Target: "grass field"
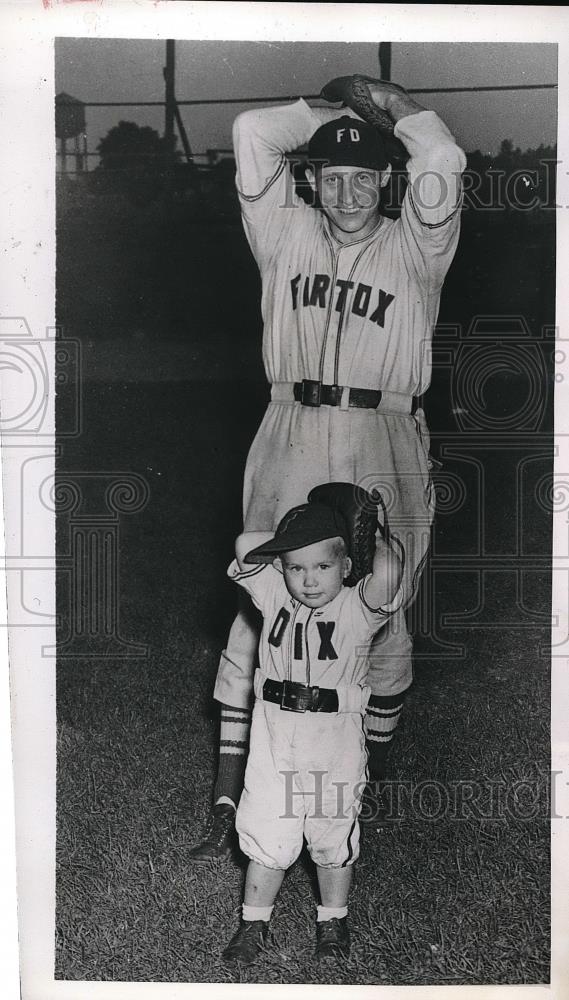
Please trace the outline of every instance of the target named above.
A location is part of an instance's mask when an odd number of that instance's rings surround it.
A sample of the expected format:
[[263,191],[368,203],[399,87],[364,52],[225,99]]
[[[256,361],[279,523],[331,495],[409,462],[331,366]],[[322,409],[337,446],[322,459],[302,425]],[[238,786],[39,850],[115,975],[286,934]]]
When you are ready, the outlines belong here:
[[[480,605],[479,575],[466,569],[466,558],[478,542],[474,486],[458,509],[441,510],[435,530],[433,564],[453,553],[455,562],[434,578],[430,633],[417,637],[416,677],[393,756],[393,778],[400,783],[401,818],[382,830],[366,829],[352,900],[353,955],[347,966],[313,967],[314,876],[306,858],[288,875],[275,911],[274,943],[261,963],[240,977],[220,964],[219,954],[237,923],[244,869],[239,857],[217,869],[195,870],[185,858],[206,817],[215,770],[217,726],[211,695],[218,657],[233,611],[234,593],[224,574],[240,519],[241,479],[246,452],[267,397],[260,370],[256,274],[234,226],[173,226],[167,242],[165,224],[151,244],[152,220],[112,217],[97,216],[88,248],[83,240],[86,218],[67,218],[59,234],[58,311],[67,335],[79,338],[84,348],[83,434],[64,444],[59,471],[137,472],[149,482],[150,500],[142,512],[120,518],[120,629],[124,638],[148,645],[147,659],[61,658],[58,664],[57,978],[76,980],[388,984],[544,983],[549,976],[549,661],[541,652],[548,641],[549,573],[539,560],[550,552],[550,517],[534,500],[536,483],[550,468],[545,444],[520,487],[515,480],[520,451],[462,444],[463,457],[447,458],[444,468],[468,484],[467,458],[481,461],[488,510],[486,550],[508,557],[522,523],[525,549],[535,560],[520,584],[499,569],[486,580],[486,600],[468,624],[444,625],[442,614],[464,614]],[[533,330],[550,320],[551,245],[538,242],[532,249],[494,236],[460,254],[451,274],[440,319],[468,324],[476,313],[523,314]],[[439,448],[457,432],[440,375],[429,413]],[[497,372],[487,389],[496,412],[520,386],[512,374]],[[59,519],[59,552],[66,552],[68,524],[64,514]],[[67,586],[62,578],[58,595],[66,632]],[[433,635],[457,648],[437,647]],[[480,797],[468,803],[473,782]],[[160,284],[167,273],[169,296]]]

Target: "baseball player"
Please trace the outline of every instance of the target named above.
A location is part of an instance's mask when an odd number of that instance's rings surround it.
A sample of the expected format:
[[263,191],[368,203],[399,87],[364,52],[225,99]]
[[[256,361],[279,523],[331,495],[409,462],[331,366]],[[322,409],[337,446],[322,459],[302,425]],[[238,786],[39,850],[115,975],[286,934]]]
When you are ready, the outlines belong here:
[[[466,158],[442,120],[395,84],[355,77],[335,80],[321,92],[332,100],[345,99],[348,109],[310,108],[303,99],[288,105],[248,111],[236,118],[234,133],[238,189],[244,228],[262,278],[263,358],[272,398],[248,455],[244,478],[244,529],[273,531],[286,510],[301,502],[316,482],[339,480],[379,488],[387,503],[393,533],[399,536],[406,552],[402,606],[370,647],[368,679],[372,691],[366,719],[370,777],[374,784],[385,776],[386,753],[412,679],[412,647],[403,609],[413,598],[428,547],[433,513],[428,434],[421,400],[431,378],[430,343],[444,279],[456,249],[460,227],[461,177]],[[214,695],[221,704],[220,758],[213,806],[203,840],[189,852],[191,862],[207,862],[227,855],[244,773],[259,630],[251,605],[243,601],[221,658]],[[408,152],[408,185],[398,221],[389,220],[380,213],[380,196],[389,179],[390,169],[383,133],[357,115],[372,117],[371,111],[387,121]],[[295,195],[286,155],[308,142],[307,176],[318,201],[314,208]]]
[[351,946],[347,918],[352,867],[359,854],[359,806],[365,782],[366,754],[362,717],[371,691],[366,684],[366,648],[403,598],[396,592],[401,578],[401,561],[386,541],[378,540],[371,572],[354,587],[343,586],[351,571],[349,533],[341,511],[314,501],[294,507],[281,521],[274,536],[263,533],[244,533],[236,542],[236,558],[228,573],[250,596],[264,618],[259,650],[260,665],[254,680],[255,701],[248,761],[236,824],[241,848],[249,859],[240,927],[223,953],[224,960],[252,964],[265,943],[274,902],[286,871],[300,855],[304,837],[317,870],[321,904],[318,908],[316,958],[347,957]]

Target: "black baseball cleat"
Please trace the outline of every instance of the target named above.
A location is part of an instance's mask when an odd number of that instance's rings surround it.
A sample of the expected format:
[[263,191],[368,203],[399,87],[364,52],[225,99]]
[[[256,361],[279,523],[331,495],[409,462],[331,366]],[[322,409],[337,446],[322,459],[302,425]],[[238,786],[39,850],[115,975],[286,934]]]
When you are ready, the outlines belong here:
[[350,937],[347,917],[334,918],[316,923],[316,942],[315,956],[317,960],[328,958],[348,959],[350,952]]
[[359,816],[360,823],[366,826],[378,828],[400,820],[401,816],[398,809],[398,804],[395,784],[387,781],[370,781],[365,787],[361,802],[361,810]]
[[189,861],[195,864],[205,864],[223,859],[231,852],[233,846],[236,810],[233,806],[227,803],[222,803],[214,806],[208,819],[202,842],[190,849],[187,856]]
[[256,961],[265,946],[269,925],[267,921],[258,920],[252,921],[242,920],[239,928],[222,954],[222,960],[226,962],[234,962],[243,965],[251,965]]

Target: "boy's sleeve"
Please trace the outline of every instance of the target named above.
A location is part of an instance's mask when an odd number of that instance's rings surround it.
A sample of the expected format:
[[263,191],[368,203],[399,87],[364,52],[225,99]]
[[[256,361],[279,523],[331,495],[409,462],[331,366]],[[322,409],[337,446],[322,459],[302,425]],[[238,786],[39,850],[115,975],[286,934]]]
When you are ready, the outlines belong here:
[[434,111],[424,111],[401,118],[395,126],[395,135],[402,141],[410,155],[407,165],[409,180],[399,223],[405,256],[410,272],[425,286],[433,291],[441,286],[454,255],[459,237],[462,199],[462,173],[466,165],[465,155],[444,123]]
[[389,620],[391,616],[403,606],[405,595],[403,585],[400,586],[392,601],[379,608],[372,608],[365,599],[365,583],[371,576],[367,575],[353,589],[353,614],[359,618],[374,635]]
[[228,569],[227,573],[230,578],[249,593],[255,605],[263,615],[269,613],[275,602],[281,598],[283,593],[287,593],[282,574],[277,571],[273,565],[269,564],[254,565],[246,570],[240,570],[238,562],[234,559]]

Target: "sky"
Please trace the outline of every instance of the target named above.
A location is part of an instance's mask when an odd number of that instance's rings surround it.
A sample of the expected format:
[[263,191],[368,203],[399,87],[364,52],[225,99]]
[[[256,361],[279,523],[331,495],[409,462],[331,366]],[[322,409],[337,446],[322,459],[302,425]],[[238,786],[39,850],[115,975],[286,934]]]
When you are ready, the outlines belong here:
[[[358,72],[378,77],[379,69],[377,43],[190,41],[176,42],[176,92],[178,99],[297,96],[314,95],[332,77]],[[540,43],[394,43],[392,47],[392,79],[408,88],[556,83],[557,77],[557,45]],[[153,39],[61,38],[56,40],[56,93],[64,91],[84,101],[161,100],[165,97],[162,69],[165,62],[165,42]],[[438,112],[466,151],[497,152],[503,138],[524,149],[556,142],[556,90],[503,93],[449,94],[426,95],[417,99]],[[231,143],[231,122],[242,106],[235,105],[181,108],[193,153],[203,153],[209,148],[228,148]],[[88,149],[94,151],[100,138],[121,119],[152,126],[163,133],[164,119],[163,108],[87,108]]]

